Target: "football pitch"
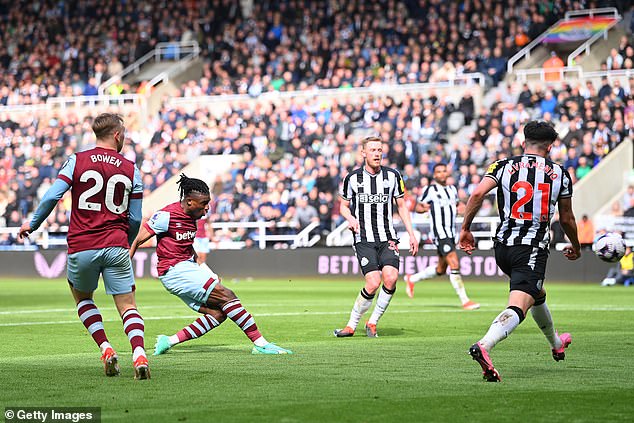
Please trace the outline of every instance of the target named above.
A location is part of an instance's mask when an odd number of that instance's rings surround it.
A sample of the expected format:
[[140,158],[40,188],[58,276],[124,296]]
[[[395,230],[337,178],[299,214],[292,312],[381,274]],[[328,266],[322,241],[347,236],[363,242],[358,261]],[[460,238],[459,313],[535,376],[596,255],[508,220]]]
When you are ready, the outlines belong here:
[[[109,339],[120,355],[121,377],[105,378],[97,348],[78,319],[64,280],[0,280],[0,407],[15,406],[93,406],[102,408],[102,421],[201,422],[267,421],[292,422],[540,421],[559,422],[631,421],[634,410],[634,288],[548,283],[548,299],[557,329],[572,332],[573,340],[564,362],[554,362],[547,342],[529,315],[508,340],[493,349],[492,358],[504,381],[499,384],[483,382],[480,367],[467,355],[467,348],[481,337],[507,300],[507,283],[465,282],[471,298],[482,303],[480,311],[462,311],[448,280],[417,283],[415,299],[406,297],[403,282],[378,327],[379,339],[368,339],[362,329],[353,338],[336,339],[331,330],[344,326],[362,281],[335,280],[266,280],[227,282],[254,316],[264,337],[296,353],[288,356],[251,355],[251,341],[230,321],[198,339],[177,346],[165,355],[150,358],[152,380],[133,381],[130,347],[111,299],[99,288],[96,298]],[[151,353],[157,333],[172,334],[198,317],[177,298],[168,294],[157,280],[137,280],[137,300],[146,325],[146,346]]]

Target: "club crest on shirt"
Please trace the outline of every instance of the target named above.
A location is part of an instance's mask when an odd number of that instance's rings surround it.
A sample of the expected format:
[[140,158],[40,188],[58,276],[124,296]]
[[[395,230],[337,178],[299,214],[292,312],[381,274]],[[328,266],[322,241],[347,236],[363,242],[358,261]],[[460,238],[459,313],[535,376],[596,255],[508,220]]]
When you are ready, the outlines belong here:
[[498,165],[498,164],[497,160],[496,162],[493,162],[487,169],[486,173],[494,173]]

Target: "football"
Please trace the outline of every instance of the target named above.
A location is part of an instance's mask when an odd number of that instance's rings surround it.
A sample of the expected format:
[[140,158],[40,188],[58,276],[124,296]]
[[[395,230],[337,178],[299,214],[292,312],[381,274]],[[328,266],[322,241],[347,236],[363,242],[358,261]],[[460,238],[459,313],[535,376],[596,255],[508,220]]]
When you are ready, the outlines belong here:
[[623,256],[625,252],[626,246],[624,241],[620,234],[612,232],[600,235],[594,242],[593,247],[594,252],[601,260],[612,263],[618,262]]

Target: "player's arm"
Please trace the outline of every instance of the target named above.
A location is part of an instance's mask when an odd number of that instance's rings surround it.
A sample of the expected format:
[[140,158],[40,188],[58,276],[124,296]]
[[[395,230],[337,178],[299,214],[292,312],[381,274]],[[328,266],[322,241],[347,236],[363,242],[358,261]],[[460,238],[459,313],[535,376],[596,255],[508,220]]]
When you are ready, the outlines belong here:
[[353,232],[358,233],[359,231],[359,223],[357,219],[353,215],[350,209],[350,201],[342,198],[340,205],[340,215],[345,218],[349,225],[349,227]]
[[429,199],[430,188],[428,185],[424,190],[424,191],[420,198],[418,199],[417,200],[414,211],[418,213],[422,213],[426,212],[430,210],[431,206],[429,203],[430,197]]
[[170,216],[169,212],[163,211],[157,211],[152,217],[142,224],[136,237],[130,245],[130,249],[129,253],[131,258],[133,257],[137,249],[155,235],[162,233],[167,232],[169,227]]
[[128,234],[128,239],[129,245],[132,245],[139,232],[141,226],[142,218],[142,198],[137,199],[130,199],[128,219],[129,223]]
[[481,207],[485,197],[491,190],[497,186],[497,182],[494,178],[488,177],[485,176],[473,192],[469,198],[466,207],[459,240],[459,247],[464,250],[467,254],[471,254],[475,248],[475,241],[473,235],[470,230],[470,228],[474,218]]
[[139,231],[142,220],[142,206],[143,186],[141,177],[138,169],[135,165],[134,176],[134,184],[130,198],[128,214],[128,221],[129,225],[128,230],[128,242],[131,246]]
[[406,229],[409,236],[410,249],[410,253],[415,256],[418,251],[418,241],[413,230],[410,216],[410,212],[403,197],[400,197],[396,199],[398,213]]
[[348,174],[344,179],[339,191],[339,195],[341,199],[340,208],[340,215],[345,218],[349,225],[349,229],[355,233],[359,233],[360,229],[358,220],[353,215],[350,209],[350,201],[353,197],[354,194],[351,181],[351,174]]
[[424,213],[429,211],[431,207],[430,206],[428,203],[423,203],[417,202],[415,207],[414,211],[418,213]]
[[38,229],[44,220],[46,220],[59,201],[71,186],[73,173],[76,161],[74,153],[64,164],[61,169],[58,177],[44,195],[37,209],[34,213],[30,222],[26,222],[20,227],[19,236],[21,239],[29,236],[30,233]]
[[566,247],[563,250],[565,256],[570,260],[575,260],[579,258],[581,254],[580,249],[580,244],[578,238],[576,221],[574,213],[572,209],[572,200],[570,196],[569,198],[560,198],[558,201],[558,208],[560,217],[559,221],[566,235],[572,244]]
[[130,248],[129,253],[130,257],[132,258],[136,252],[137,249],[155,235],[154,231],[152,231],[147,224],[145,224],[140,226],[140,228],[136,237],[130,244]]

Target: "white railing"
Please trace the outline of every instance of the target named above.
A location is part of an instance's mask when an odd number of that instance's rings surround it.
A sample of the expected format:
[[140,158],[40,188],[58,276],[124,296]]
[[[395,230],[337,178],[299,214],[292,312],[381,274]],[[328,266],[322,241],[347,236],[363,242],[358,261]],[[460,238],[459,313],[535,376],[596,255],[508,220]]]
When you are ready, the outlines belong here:
[[613,79],[620,78],[625,79],[634,76],[634,69],[627,69],[603,71],[584,71],[582,67],[578,66],[567,66],[556,70],[553,69],[545,70],[543,68],[525,69],[515,71],[516,80],[519,82],[527,82],[530,76],[538,75],[541,82],[558,82],[558,81],[546,81],[545,76],[546,72],[550,75],[556,73],[559,75],[559,82],[567,81],[573,78],[578,80],[599,79],[606,76],[610,83]]
[[[62,246],[67,246],[66,237],[68,230],[68,226],[61,226],[59,231],[53,232],[41,228],[34,232],[25,240],[23,245],[0,246],[0,251],[4,249],[24,249],[28,250],[37,249],[39,245],[42,249],[47,249],[51,247]],[[7,233],[14,238],[17,239],[19,232],[19,227],[0,227],[0,235]],[[62,234],[59,236],[55,236],[55,234]]]
[[155,48],[125,68],[119,73],[113,76],[99,86],[99,93],[104,94],[108,88],[125,77],[133,73],[138,75],[143,65],[153,60],[156,63],[164,61],[172,61],[188,63],[199,56],[200,52],[200,47],[196,41],[182,41],[180,42],[168,42],[158,43]]
[[130,106],[141,109],[145,108],[145,97],[135,94],[122,94],[117,96],[105,95],[86,96],[52,97],[48,98],[45,103],[38,104],[24,105],[0,106],[0,113],[6,112],[9,113],[30,113],[58,109],[65,109],[74,107],[78,108],[83,107],[110,106]]
[[[488,229],[482,230],[473,230],[472,232],[476,241],[485,241],[489,240],[495,235],[497,226],[499,222],[499,217],[477,217],[473,219],[472,227],[479,225],[486,225]],[[353,238],[351,233],[348,229],[348,223],[344,222],[332,231],[326,238],[326,246],[352,246]],[[412,223],[415,230],[417,230],[424,226],[429,233],[429,227],[431,220],[428,215],[416,214],[412,218]],[[464,219],[461,217],[457,217],[456,221],[457,229]],[[401,245],[402,249],[406,245]],[[485,243],[479,245],[485,245]]]
[[345,97],[367,95],[393,95],[434,89],[459,87],[474,85],[484,88],[486,79],[482,73],[470,73],[459,75],[450,80],[431,83],[401,84],[374,84],[369,87],[342,89],[335,88],[331,89],[320,89],[316,88],[300,91],[290,91],[282,92],[278,91],[264,92],[257,97],[253,97],[249,95],[222,95],[187,97],[172,97],[167,100],[167,104],[174,107],[205,105],[249,101],[273,101],[283,99],[291,99],[313,97]]
[[604,7],[606,8],[601,8],[582,10],[569,11],[564,14],[565,20],[569,20],[572,18],[583,16],[588,16],[591,18],[601,15],[611,15],[615,18],[620,18],[619,12],[616,8],[612,7]]
[[[604,31],[592,37],[591,39],[596,38],[591,44],[603,35],[607,36],[607,32],[615,25],[616,25],[621,18],[616,8],[599,8],[595,9],[592,9],[566,12],[564,19],[560,20],[550,27],[538,37],[523,48],[508,60],[507,65],[507,73],[512,73],[514,64],[525,58],[529,59],[531,55],[531,51],[536,47],[541,44],[544,39],[549,35],[550,31],[557,27],[560,23],[583,16],[594,17],[598,15],[604,15],[608,14],[613,16],[617,21]],[[571,58],[577,57],[578,55],[573,56],[574,52],[568,57],[568,65],[571,66]],[[591,40],[588,40],[580,47],[583,51],[583,46]]]
[[[260,249],[265,249],[268,242],[275,242],[290,243],[290,248],[312,247],[321,239],[320,235],[310,235],[319,226],[319,222],[313,222],[295,234],[271,234],[267,232],[272,229],[294,229],[294,226],[284,222],[274,222],[258,221],[256,222],[217,222],[210,225],[213,229],[230,230],[243,228],[256,230],[255,240],[256,240]],[[33,232],[25,244],[26,249],[34,249],[38,246],[44,249],[56,246],[67,246],[66,235],[68,231],[68,227],[64,226],[59,231],[52,234],[64,234],[60,236],[51,235],[48,230],[41,228]],[[243,247],[245,243],[241,241],[222,241],[217,244],[227,249],[233,249]],[[0,235],[7,233],[16,238],[19,231],[18,227],[5,228],[0,228]],[[18,249],[24,249],[17,245]]]
[[250,229],[256,229],[256,234],[254,238],[258,243],[259,249],[265,249],[267,242],[291,242],[291,248],[304,247],[309,247],[315,245],[321,238],[318,234],[310,238],[310,233],[320,224],[313,222],[296,234],[267,234],[268,229],[276,229],[293,228],[290,224],[283,222],[273,222],[259,221],[257,222],[217,222],[210,225],[213,229],[222,229],[222,230],[243,228]]

